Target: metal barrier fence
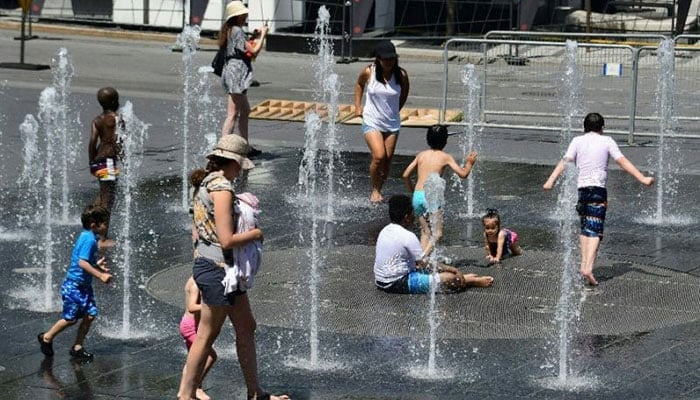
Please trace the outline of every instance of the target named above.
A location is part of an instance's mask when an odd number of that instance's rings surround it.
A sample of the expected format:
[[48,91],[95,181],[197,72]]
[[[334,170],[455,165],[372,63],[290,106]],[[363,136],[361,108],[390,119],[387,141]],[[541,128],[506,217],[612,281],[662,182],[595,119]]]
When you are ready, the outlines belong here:
[[684,45],[682,42],[687,41],[691,43],[697,43],[700,39],[700,35],[680,35],[674,38],[675,44],[675,62],[674,73],[675,77],[674,108],[675,113],[678,124],[675,130],[680,133],[687,133],[694,137],[698,134],[699,129],[700,113],[698,106],[700,103],[700,47]]
[[[675,47],[675,70],[661,72],[657,55],[658,46],[644,45],[667,39],[661,35],[620,35],[529,32],[491,32],[483,39],[451,39],[444,46],[444,70],[441,121],[447,108],[462,108],[464,103],[464,86],[461,80],[461,70],[465,64],[473,64],[478,74],[481,87],[480,101],[481,114],[477,120],[480,126],[557,131],[561,129],[561,104],[562,95],[559,91],[567,49],[564,38],[569,37],[591,41],[613,41],[643,45],[639,47],[626,44],[616,44],[577,42],[575,58],[577,69],[583,82],[581,96],[583,112],[599,111],[606,117],[606,133],[626,135],[628,143],[633,144],[636,136],[654,136],[658,134],[659,124],[656,108],[657,84],[661,73],[675,73],[674,108],[674,132],[668,136],[699,138],[697,105],[700,99],[699,78],[700,48],[679,45]],[[700,40],[700,35],[684,35],[678,40],[691,41]],[[527,40],[488,39],[495,37],[527,37]]]

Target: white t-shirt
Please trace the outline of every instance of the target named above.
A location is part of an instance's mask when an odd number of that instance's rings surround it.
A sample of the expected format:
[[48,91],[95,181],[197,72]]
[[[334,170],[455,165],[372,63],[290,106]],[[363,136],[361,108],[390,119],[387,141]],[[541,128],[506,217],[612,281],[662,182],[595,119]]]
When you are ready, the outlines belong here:
[[418,237],[412,232],[400,225],[395,223],[391,223],[382,229],[377,239],[374,269],[375,280],[376,282],[389,284],[416,270],[416,260],[422,258],[422,249]]
[[575,162],[578,169],[578,177],[577,188],[593,186],[605,188],[607,176],[608,158],[609,156],[616,160],[620,159],[623,155],[619,149],[615,141],[611,138],[595,132],[589,132],[574,138],[570,144],[564,157],[565,160]]
[[363,108],[363,123],[368,126],[378,129],[382,132],[396,132],[400,130],[400,125],[401,121],[399,109],[401,90],[401,86],[396,80],[393,74],[390,80],[385,84],[376,80],[375,73],[375,66],[370,67],[370,78],[366,87],[365,104]]

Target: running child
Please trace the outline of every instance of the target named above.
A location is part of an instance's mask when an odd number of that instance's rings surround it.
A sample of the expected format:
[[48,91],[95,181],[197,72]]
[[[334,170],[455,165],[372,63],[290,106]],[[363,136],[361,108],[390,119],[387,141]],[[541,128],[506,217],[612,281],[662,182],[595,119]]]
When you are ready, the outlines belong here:
[[[423,187],[429,176],[434,173],[442,175],[446,167],[450,167],[460,178],[464,179],[469,175],[476,161],[477,153],[472,151],[466,156],[464,166],[459,166],[451,155],[443,151],[447,143],[448,133],[446,125],[433,125],[427,129],[426,139],[430,149],[419,152],[414,159],[404,171],[402,176],[409,191],[413,193],[412,205],[415,213],[419,218],[421,229],[420,243],[427,257],[432,251],[430,242],[431,230],[429,222],[429,212]],[[438,209],[438,219],[437,226],[431,228],[436,242],[442,237],[442,211]],[[414,185],[411,175],[417,170],[417,180]]]
[[[124,129],[124,124],[117,112],[119,108],[119,96],[117,90],[111,87],[103,87],[97,91],[97,99],[103,109],[102,113],[94,118],[91,125],[90,139],[88,145],[90,171],[99,181],[99,191],[94,204],[102,207],[111,213],[114,202],[118,175],[117,160],[122,157],[121,141],[118,134],[118,129]],[[99,243],[100,247],[113,246],[115,241],[109,240],[106,230]]]
[[93,277],[98,279],[105,284],[110,282],[112,278],[104,258],[97,259],[98,246],[97,242],[100,236],[106,233],[109,214],[107,210],[98,206],[90,206],[80,215],[83,229],[74,246],[71,259],[61,290],[63,305],[62,317],[47,331],[38,335],[41,352],[46,356],[53,356],[53,341],[57,335],[70,326],[74,325],[78,319],[82,319],[78,329],[75,341],[69,352],[72,358],[87,360],[92,359],[94,355],[84,349],[83,342],[92,324],[98,313],[92,286]]
[[607,205],[607,192],[606,188],[608,161],[609,157],[613,158],[620,167],[645,186],[650,186],[655,181],[653,177],[643,175],[622,153],[613,139],[603,135],[604,119],[599,113],[589,113],[584,120],[584,134],[576,137],[572,140],[562,160],[560,160],[543,186],[544,191],[551,190],[557,180],[569,163],[573,162],[578,170],[578,202],[576,206],[576,210],[580,218],[581,230],[580,229],[581,274],[590,285],[595,286],[599,284],[593,274],[593,268],[603,234]]
[[486,253],[486,257],[489,264],[499,263],[501,259],[507,255],[517,256],[522,254],[522,250],[518,243],[518,234],[513,230],[506,228],[501,228],[500,222],[500,217],[497,210],[488,208],[486,213],[482,218],[482,223],[484,230],[484,236]]

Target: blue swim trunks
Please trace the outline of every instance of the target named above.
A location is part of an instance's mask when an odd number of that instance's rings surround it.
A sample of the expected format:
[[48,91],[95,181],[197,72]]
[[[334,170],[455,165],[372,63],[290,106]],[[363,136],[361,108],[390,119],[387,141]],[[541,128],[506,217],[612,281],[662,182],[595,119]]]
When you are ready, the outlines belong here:
[[[409,293],[414,294],[425,294],[430,292],[431,281],[433,280],[433,276],[430,272],[426,271],[416,271],[409,274],[408,279],[408,289]],[[437,284],[439,284],[439,278],[435,278],[438,280]]]
[[420,190],[414,190],[412,200],[412,204],[414,211],[415,216],[422,216],[427,214],[427,203],[424,191]]
[[68,321],[73,321],[82,318],[86,315],[93,316],[97,316],[98,312],[91,284],[82,284],[73,280],[67,279],[63,282],[61,290],[63,305],[62,318]]
[[605,188],[599,187],[584,187],[578,189],[578,201],[576,210],[580,218],[581,234],[588,237],[600,237],[602,240],[607,206],[607,192]]
[[439,291],[439,277],[435,277],[428,271],[421,270],[412,272],[402,277],[385,288],[381,282],[377,282],[377,284],[380,289],[390,293],[405,294],[425,294],[430,293],[431,280],[436,280],[436,286]]

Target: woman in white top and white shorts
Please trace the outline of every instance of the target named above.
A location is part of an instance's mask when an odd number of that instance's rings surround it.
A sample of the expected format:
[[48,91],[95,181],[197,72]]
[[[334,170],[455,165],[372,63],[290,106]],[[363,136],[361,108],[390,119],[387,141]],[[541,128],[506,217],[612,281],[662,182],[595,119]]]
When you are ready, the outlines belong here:
[[[370,178],[372,189],[369,202],[376,203],[384,201],[381,191],[388,176],[391,163],[399,133],[401,120],[400,110],[405,104],[409,91],[409,79],[406,71],[398,65],[398,57],[394,45],[388,40],[379,43],[375,49],[375,62],[362,70],[355,86],[355,115],[363,118],[362,130],[372,156],[370,167]],[[361,99],[366,91],[364,108]]]

